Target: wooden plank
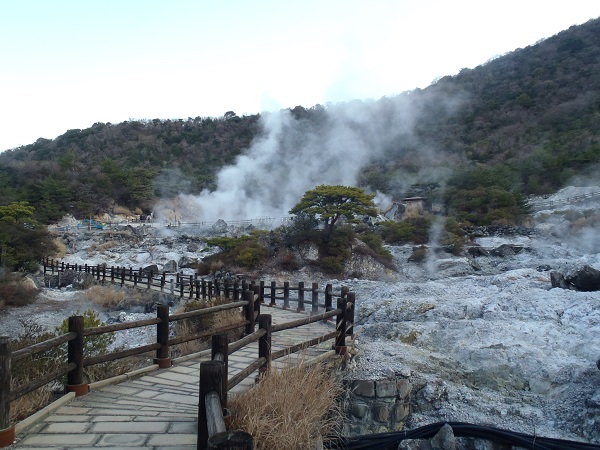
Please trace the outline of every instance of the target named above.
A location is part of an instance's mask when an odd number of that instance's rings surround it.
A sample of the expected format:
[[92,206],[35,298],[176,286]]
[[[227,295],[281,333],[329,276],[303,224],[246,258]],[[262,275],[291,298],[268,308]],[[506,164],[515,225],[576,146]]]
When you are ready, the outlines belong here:
[[284,349],[278,351],[271,354],[271,359],[275,360],[280,358],[305,349],[314,346],[332,339],[336,338],[338,334],[338,331],[335,331],[328,334],[309,340],[288,347]]
[[153,325],[160,323],[160,319],[156,318],[150,318],[152,319],[147,319],[128,322],[108,325],[91,328],[84,329],[84,336],[89,336],[106,333],[124,330],[126,329],[137,328],[146,326]]
[[228,380],[228,391],[230,391],[242,381],[255,371],[262,367],[263,365],[267,364],[266,358],[259,358],[256,360],[245,369],[236,374],[235,376]]
[[117,352],[91,357],[85,358],[83,361],[83,366],[86,367],[106,362],[113,361],[131,356],[145,353],[156,350],[160,348],[160,344],[154,343]]
[[12,391],[10,397],[12,402],[13,401],[47,384],[60,378],[69,373],[77,368],[77,365],[74,363],[69,363],[56,371],[34,380],[29,383],[18,388]]
[[301,319],[272,326],[272,332],[276,332],[298,327],[326,319],[330,317],[333,317],[343,312],[339,309]]
[[16,351],[12,353],[12,363],[17,362],[27,357],[52,349],[61,345],[68,342],[76,337],[76,333],[67,333],[56,337],[24,348]]
[[180,320],[188,318],[196,317],[213,313],[241,307],[247,305],[247,301],[241,301],[237,302],[229,303],[201,309],[177,314],[170,315],[169,320],[171,322]]
[[234,342],[229,344],[228,349],[228,353],[229,355],[251,343],[257,341],[266,334],[266,330],[260,330],[260,329]]

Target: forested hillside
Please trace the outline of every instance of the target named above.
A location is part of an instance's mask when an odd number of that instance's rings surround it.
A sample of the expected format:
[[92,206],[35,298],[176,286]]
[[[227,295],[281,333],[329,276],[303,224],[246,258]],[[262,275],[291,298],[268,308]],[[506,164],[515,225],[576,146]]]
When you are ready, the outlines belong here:
[[[363,187],[397,196],[422,194],[444,201],[448,210],[460,220],[475,223],[518,220],[526,211],[524,199],[526,195],[552,193],[577,175],[593,174],[600,159],[600,20],[596,19],[580,26],[573,27],[541,42],[494,59],[474,69],[464,69],[458,75],[443,77],[426,89],[416,90],[375,102],[372,130],[405,129],[384,145],[385,153],[375,155],[363,165],[358,183]],[[240,117],[229,111],[223,117],[168,120],[131,121],[118,124],[97,124],[86,130],[71,130],[54,140],[39,139],[36,143],[0,153],[0,204],[25,200],[35,207],[38,218],[44,221],[56,220],[68,211],[80,217],[107,211],[115,204],[149,211],[156,200],[182,192],[195,193],[215,187],[215,176],[222,166],[229,164],[263,132],[259,114]],[[328,112],[344,105],[316,106],[311,108],[297,107],[288,112],[299,124],[316,139],[337,123]],[[390,106],[410,102],[414,119],[409,128],[405,121],[401,123]],[[436,158],[423,158],[424,149],[436,152]],[[411,187],[407,187],[399,179],[409,179]]]

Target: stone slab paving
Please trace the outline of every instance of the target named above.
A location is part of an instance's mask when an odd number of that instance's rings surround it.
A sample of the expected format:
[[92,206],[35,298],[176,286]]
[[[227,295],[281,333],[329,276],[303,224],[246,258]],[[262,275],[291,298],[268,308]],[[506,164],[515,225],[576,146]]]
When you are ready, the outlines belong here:
[[[196,449],[199,367],[201,361],[208,360],[208,356],[198,358],[175,360],[171,368],[146,373],[134,379],[92,390],[89,394],[74,399],[37,423],[17,434],[16,443],[8,448],[29,449],[84,450],[92,448],[100,448],[109,450],[133,448],[153,450],[168,449]],[[334,323],[317,322],[300,328],[273,333],[272,344],[274,351],[332,332],[335,328]],[[258,357],[257,342],[229,355],[229,379]],[[332,340],[301,353],[274,361],[275,367],[280,367],[298,359],[317,356],[331,349]],[[272,324],[278,324],[299,319],[301,315],[294,311],[263,306],[261,313],[272,314]],[[237,385],[232,392],[243,390],[253,386],[256,372]]]

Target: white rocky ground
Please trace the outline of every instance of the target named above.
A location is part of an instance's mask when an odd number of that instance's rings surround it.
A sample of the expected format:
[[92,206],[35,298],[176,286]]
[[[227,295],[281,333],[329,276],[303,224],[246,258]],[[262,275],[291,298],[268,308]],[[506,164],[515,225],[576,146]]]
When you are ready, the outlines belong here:
[[[433,422],[450,420],[492,425],[525,433],[600,443],[600,372],[595,364],[600,357],[600,292],[579,292],[551,287],[549,270],[568,271],[586,264],[600,270],[600,248],[595,230],[588,222],[572,232],[573,210],[589,211],[600,206],[594,203],[586,203],[562,212],[548,211],[537,213],[539,234],[535,237],[480,237],[476,242],[485,248],[495,248],[505,243],[518,244],[524,248],[520,253],[508,256],[453,257],[439,253],[423,264],[407,263],[411,247],[391,247],[400,271],[395,275],[373,263],[362,263],[363,273],[379,273],[381,282],[363,279],[328,280],[338,286],[347,285],[357,293],[356,332],[359,352],[352,361],[350,376],[359,379],[407,377],[413,385],[413,410],[407,426],[411,428]],[[156,263],[160,267],[170,261],[202,256],[203,244],[197,238],[153,235],[150,230],[137,230],[138,237],[133,244],[115,233],[110,239],[119,243],[113,246],[104,245],[99,238],[107,233],[91,232],[70,241],[70,253],[64,260],[77,263],[135,266]],[[46,290],[43,297],[52,301],[34,305],[45,324],[64,319],[66,313],[89,306],[72,293]],[[16,326],[16,317],[32,315],[33,308],[5,311],[0,332]],[[277,280],[289,276],[306,281],[320,281],[307,271],[291,274],[277,274]]]

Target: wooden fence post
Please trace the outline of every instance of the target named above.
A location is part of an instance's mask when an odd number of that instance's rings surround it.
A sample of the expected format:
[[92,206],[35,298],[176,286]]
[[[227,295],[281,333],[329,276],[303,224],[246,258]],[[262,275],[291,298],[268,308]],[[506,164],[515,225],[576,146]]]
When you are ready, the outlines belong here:
[[225,333],[218,334],[212,335],[211,350],[211,360],[219,360],[224,363],[225,371],[226,376],[222,377],[223,384],[222,389],[223,394],[222,397],[222,406],[224,410],[227,406],[227,400],[228,366],[228,335]]
[[15,437],[15,427],[11,426],[10,415],[10,400],[11,378],[11,360],[10,339],[6,336],[0,336],[0,447],[6,447],[13,444]]
[[224,297],[229,300],[231,297],[231,286],[230,282],[226,279],[224,281]]
[[164,270],[161,276],[160,289],[162,293],[164,290],[165,285],[166,281],[166,273]]
[[169,336],[169,307],[166,305],[159,305],[157,308],[157,318],[161,319],[161,322],[157,324],[157,335],[156,342],[161,345],[156,351],[156,356],[154,359],[154,364],[158,364],[160,368],[167,368],[171,367],[171,359],[169,356],[169,346],[168,342]]
[[289,309],[289,283],[290,282],[286,281],[284,283],[284,302],[283,309]]
[[344,355],[347,350],[345,342],[346,330],[346,320],[347,310],[346,312],[347,301],[345,297],[339,297],[337,301],[337,309],[340,309],[341,311],[336,318],[336,324],[337,336],[335,342],[334,350],[336,351],[336,354]]
[[250,334],[254,332],[254,314],[255,316],[254,309],[254,292],[251,290],[245,290],[243,296],[244,294],[244,300],[248,303],[244,307],[245,316],[245,320],[249,322],[245,325],[245,333],[246,335]]
[[197,449],[206,449],[209,437],[209,432],[207,424],[206,398],[206,394],[213,391],[217,393],[222,403],[222,388],[223,384],[222,380],[223,376],[227,376],[224,372],[224,363],[221,361],[205,361],[200,363],[200,372],[199,376],[200,382],[199,390],[198,417]]
[[271,282],[270,298],[270,302],[269,306],[275,306],[276,304],[276,282],[274,281]]
[[233,285],[233,300],[235,301],[239,301],[240,297],[239,281],[235,281]]
[[304,282],[299,282],[298,285],[298,302],[297,311],[300,312],[305,311],[304,302]]
[[254,302],[255,322],[261,312],[261,305],[260,290],[260,286],[258,285],[253,285],[253,291],[255,299]]
[[[327,284],[325,290],[325,312],[329,312],[332,308],[332,284]],[[325,323],[329,320],[324,318],[323,323]]]
[[347,295],[347,312],[345,322],[346,320],[346,336],[351,338],[354,336],[353,327],[354,323],[355,305],[355,293],[350,291]]
[[212,299],[213,293],[213,283],[212,281],[208,281],[208,299]]
[[267,364],[259,368],[259,380],[263,375],[267,374],[271,364],[271,340],[272,316],[267,314],[262,314],[258,316],[259,329],[266,329],[266,334],[259,338],[258,345],[258,357],[261,358],[263,357],[267,359]]
[[260,303],[264,303],[265,285],[264,279],[260,281],[259,290],[259,301]]
[[319,298],[318,287],[318,283],[314,282],[312,284],[312,290],[311,295],[312,293],[311,304],[312,306],[311,311],[311,315],[315,315],[318,314],[318,310],[319,306],[318,302]]
[[65,392],[74,392],[78,396],[86,395],[89,391],[89,385],[84,383],[83,374],[84,344],[84,316],[72,316],[68,318],[68,331],[76,333],[76,338],[68,342],[68,363],[75,363],[76,367],[67,374],[67,383],[65,387]]
[[204,301],[207,297],[207,284],[205,279],[203,277],[201,280],[201,290],[202,288],[201,296]]
[[196,279],[195,280],[195,296],[196,300],[199,300],[200,298],[200,292],[201,294],[200,287],[200,280]]

